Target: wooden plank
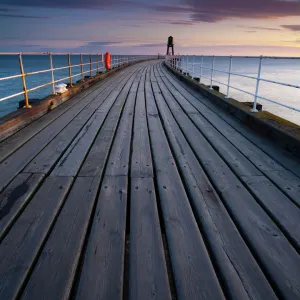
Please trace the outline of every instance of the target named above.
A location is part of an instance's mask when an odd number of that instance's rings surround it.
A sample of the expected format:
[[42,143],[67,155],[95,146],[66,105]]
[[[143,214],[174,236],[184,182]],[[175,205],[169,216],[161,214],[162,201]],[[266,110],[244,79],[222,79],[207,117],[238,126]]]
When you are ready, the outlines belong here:
[[[76,105],[68,110],[68,111],[46,127],[25,144],[0,164],[0,174],[3,174],[0,178],[0,191],[25,167],[27,163],[39,153],[60,131],[83,110],[93,99],[90,99],[90,101],[81,101]],[[126,72],[134,73],[136,69],[131,69]],[[119,88],[117,86],[116,90]]]
[[47,179],[30,202],[24,211],[0,245],[0,299],[15,299],[18,293],[31,269],[43,243],[62,205],[72,182],[72,178],[56,178],[52,177]]
[[[281,192],[281,190],[274,186],[248,159],[243,156],[244,151],[239,151],[239,149],[235,147],[215,128],[204,118],[199,114],[196,110],[182,95],[177,93],[171,94],[163,83],[159,77],[158,79],[158,84],[167,102],[170,105],[180,113],[185,113],[195,125],[212,146],[218,154],[228,165],[250,191],[254,194],[256,199],[284,232],[287,237],[292,241],[296,249],[300,250],[300,228],[297,229],[300,216],[300,209]],[[250,181],[244,178],[260,178],[260,181],[265,183],[254,189],[250,179]],[[223,124],[219,124],[221,127]]]
[[83,127],[92,125],[90,123],[86,123],[90,118],[94,119],[96,115],[93,115],[95,111],[90,109],[84,109],[81,113],[64,128],[44,149],[30,162],[24,170],[25,172],[36,173],[42,173],[47,174],[59,159],[64,152],[78,134],[82,129]]
[[248,177],[241,177],[241,181],[249,187],[250,191],[255,195],[257,200],[273,219],[276,223],[290,240],[291,242],[298,251],[300,251],[300,228],[299,224],[300,216],[300,209],[291,202],[269,179],[264,176],[252,176]]
[[162,238],[156,202],[156,198],[153,179],[151,178],[132,178],[131,182],[130,221],[129,276],[129,299],[133,300],[148,299],[166,300],[171,299],[171,294],[168,279],[167,269],[164,254]]
[[[185,112],[188,116],[194,123],[199,130],[211,144],[221,157],[233,168],[235,173],[239,176],[256,176],[261,175],[261,172],[250,162],[246,159],[240,151],[236,148],[223,136],[204,119],[200,114],[181,94],[177,93],[171,94],[164,84],[160,78],[158,78],[157,83],[160,89],[168,103],[172,106],[172,110],[176,110],[179,112]],[[155,86],[156,82],[152,85]]]
[[34,269],[27,283],[24,291],[22,295],[22,299],[67,299],[69,298],[80,256],[83,246],[92,211],[95,201],[100,178],[82,177],[78,177],[75,181],[70,193],[60,213],[52,231],[44,246]]
[[83,299],[87,300],[96,299],[123,299],[123,278],[124,264],[125,242],[127,194],[127,177],[123,176],[116,177],[112,176],[105,176],[102,184],[100,193],[93,222],[90,236],[85,254],[83,260],[81,275],[79,280],[75,299]]
[[83,101],[88,102],[88,98],[93,98],[98,95],[108,87],[112,85],[114,80],[116,80],[124,74],[124,70],[112,77],[104,79],[104,80],[96,84],[90,88],[75,96],[71,100],[64,103],[50,112],[44,116],[38,119],[13,135],[1,142],[0,151],[0,157],[2,161],[25,143],[35,135],[55,120],[72,107],[76,105],[79,101]]
[[86,156],[102,125],[112,106],[118,107],[120,111],[122,111],[129,90],[134,79],[134,74],[127,82],[124,87],[120,86],[111,93],[106,100],[100,107],[92,117],[87,124],[81,131],[61,158],[52,172],[50,176],[75,176],[83,162],[83,161]]
[[238,119],[234,118],[226,111],[208,99],[204,97],[190,87],[184,84],[164,69],[166,68],[161,68],[161,69],[168,80],[188,99],[187,95],[191,95],[195,98],[209,108],[214,112],[227,123],[240,133],[247,139],[254,144],[259,148],[266,154],[271,157],[286,168],[300,178],[300,160],[289,152],[279,147],[271,141],[262,136],[261,136],[250,128],[246,126],[240,121]]
[[118,103],[117,101],[110,111],[94,143],[87,156],[79,173],[79,176],[98,176],[102,174],[105,164],[107,158],[112,144],[122,111],[126,95],[126,91],[118,98],[120,98]]
[[106,160],[108,156],[118,123],[121,111],[119,107],[114,106],[109,113],[106,120],[103,125],[92,146],[79,172],[79,176],[101,176],[103,172],[105,166]]
[[110,94],[117,86],[122,87],[124,86],[131,75],[130,74],[122,77],[113,84],[111,84],[109,88],[101,92],[101,94],[94,99],[81,113],[77,115],[75,119],[70,122],[67,127],[58,134],[30,163],[25,170],[28,172],[39,172],[48,173],[50,169],[55,163],[70,144],[75,136],[87,121],[92,115],[107,98]]
[[153,96],[150,85],[150,82],[146,81],[146,96],[147,114],[150,133],[150,138],[156,175],[156,182],[162,210],[164,224],[166,231],[166,235],[176,287],[176,291],[178,299],[224,299],[222,291],[212,265],[187,197],[174,160],[163,131],[155,105]]
[[106,105],[107,110],[102,112],[98,111],[96,112],[78,134],[75,139],[65,153],[58,162],[55,167],[51,173],[51,176],[76,176],[80,167],[96,136],[102,125],[109,110],[113,104],[115,100],[116,96],[107,100]]
[[150,69],[150,75],[149,73],[150,77],[150,81],[152,82],[156,82],[156,78],[154,73],[154,69],[152,66]]
[[84,109],[51,141],[30,163],[26,168],[25,171],[30,172],[48,173],[53,166],[65,150],[71,143],[80,130],[86,123],[95,112],[103,103],[109,96],[112,91],[118,86],[124,86],[129,79],[130,75],[128,75],[118,80],[107,89],[98,96]]
[[[176,86],[172,86],[165,78],[164,83],[175,98],[177,98],[182,107],[186,110],[194,110],[188,106],[194,105],[192,107],[197,109],[200,114],[195,116],[196,111],[190,114],[191,118],[201,131],[201,126],[206,129],[202,131],[206,136],[209,135],[213,141],[219,140],[214,135],[218,132],[221,134],[245,156],[260,172],[266,176],[273,173],[272,171],[284,171],[291,180],[300,186],[300,179],[290,172],[284,169],[283,166],[278,163],[266,154],[237,131],[223,120],[214,112],[208,108],[194,97],[186,92],[179,93],[180,87],[177,91]],[[296,188],[292,190],[285,187],[289,184],[289,180],[284,180],[284,177],[276,176],[271,176],[270,179],[286,194],[298,205],[300,202],[300,188],[298,193]],[[183,94],[186,100],[181,101]],[[207,125],[211,123],[211,126]],[[223,153],[227,152],[221,151]]]
[[148,127],[146,115],[145,98],[145,79],[146,71],[141,81],[137,96],[136,103],[134,121],[133,137],[132,148],[131,171],[131,177],[138,177],[136,178],[145,177],[153,177],[153,170],[151,153],[150,146]]
[[296,205],[300,206],[300,186],[298,177],[294,176],[290,171],[284,170],[282,171],[268,171],[264,172],[270,180],[274,183],[281,182],[281,187],[288,196],[293,200]]
[[300,296],[300,280],[299,276],[300,262],[299,255],[286,238],[281,231],[254,199],[252,195],[248,192],[240,181],[233,173],[202,135],[188,117],[184,113],[170,107],[174,117],[192,148],[197,157],[221,198],[235,223],[251,250],[255,255],[268,278],[282,298],[289,299],[298,299]]
[[233,300],[248,299],[277,299],[264,275],[227,212],[221,200],[214,190],[197,159],[166,104],[161,94],[155,94],[156,101],[163,121],[164,128],[169,140],[187,190],[190,196],[196,217],[205,236],[205,239],[209,246],[210,254],[213,258],[216,265],[228,298]]
[[120,121],[112,147],[110,154],[106,171],[106,175],[113,176],[125,176],[128,174],[129,166],[129,160],[131,144],[132,128],[133,120],[134,108],[136,97],[136,92],[131,92],[128,94],[126,102]]
[[2,240],[4,236],[9,229],[25,207],[32,196],[35,192],[39,185],[42,181],[45,175],[41,174],[38,174],[20,173],[11,183],[0,195],[0,240]]

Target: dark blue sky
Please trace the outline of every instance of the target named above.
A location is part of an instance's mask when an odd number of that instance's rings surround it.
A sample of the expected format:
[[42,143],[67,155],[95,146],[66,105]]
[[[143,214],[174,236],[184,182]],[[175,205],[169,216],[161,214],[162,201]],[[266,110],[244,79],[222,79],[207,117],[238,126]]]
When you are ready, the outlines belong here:
[[295,55],[300,53],[300,0],[253,0],[249,1],[237,0],[167,0],[163,1],[135,0],[111,0],[106,2],[97,0],[45,0],[0,0],[0,51],[64,51],[101,53],[108,50],[114,53],[165,53],[165,46],[168,35],[173,35],[176,40],[176,51],[180,53],[211,54],[260,54]]

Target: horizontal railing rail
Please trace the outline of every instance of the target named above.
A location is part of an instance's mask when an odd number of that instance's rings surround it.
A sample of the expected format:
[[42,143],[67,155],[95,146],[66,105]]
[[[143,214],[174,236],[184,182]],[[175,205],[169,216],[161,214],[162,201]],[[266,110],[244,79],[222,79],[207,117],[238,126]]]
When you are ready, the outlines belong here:
[[[295,88],[300,90],[300,85],[292,84],[264,78],[261,77],[263,64],[263,60],[270,59],[282,59],[299,60],[300,62],[300,57],[285,57],[263,56],[230,56],[226,57],[222,56],[222,58],[228,58],[229,62],[228,71],[226,71],[215,68],[215,60],[216,56],[197,56],[201,58],[201,63],[195,62],[195,56],[186,55],[184,56],[176,55],[178,56],[168,56],[164,59],[167,65],[175,70],[183,72],[183,74],[190,75],[190,72],[192,78],[196,78],[196,69],[200,69],[199,70],[198,76],[200,84],[202,78],[208,79],[210,82],[210,89],[213,89],[213,82],[218,83],[227,87],[225,98],[229,98],[230,88],[254,97],[253,106],[251,110],[253,112],[258,112],[257,107],[257,100],[260,99],[270,102],[295,111],[300,112],[300,109],[274,100],[270,99],[259,94],[260,82],[265,82],[283,86]],[[249,59],[259,59],[258,65],[257,76],[252,76],[245,74],[234,72],[232,70],[234,59],[242,59],[240,58]],[[244,78],[251,79],[256,81],[255,93],[250,92],[232,85],[231,82],[232,78],[231,77],[232,75]],[[215,72],[226,74],[228,75],[227,82],[222,82],[214,78]],[[204,58],[211,58],[211,66],[209,67],[203,65],[204,61]],[[210,77],[203,75],[203,70],[210,70]]]
[[[20,70],[19,74],[2,77],[0,77],[0,82],[20,78],[22,82],[23,91],[17,92],[4,97],[0,97],[0,102],[14,98],[22,95],[24,96],[25,104],[24,108],[31,108],[31,107],[28,95],[31,92],[48,86],[52,86],[52,94],[56,94],[55,89],[55,84],[64,81],[68,81],[69,86],[73,87],[73,78],[80,77],[84,80],[85,74],[89,73],[89,78],[93,77],[93,73],[95,70],[97,75],[101,71],[106,71],[103,54],[79,53],[67,53],[61,52],[57,53],[47,52],[24,52],[20,53],[12,52],[0,52],[0,56],[18,56],[18,61]],[[31,55],[49,56],[49,68],[42,70],[26,72],[24,68],[23,57]],[[117,67],[134,62],[157,58],[157,56],[149,55],[111,55],[111,68]],[[27,88],[27,77],[34,75],[42,74],[48,72],[51,76],[51,80],[40,85],[31,88]],[[63,55],[67,56],[67,63],[65,66],[55,67],[53,65],[53,56],[57,55]],[[68,76],[57,79],[55,77],[55,71],[68,70]],[[72,56],[79,56],[80,63],[72,64],[71,62]],[[80,67],[80,72],[75,74],[72,73],[73,68],[77,68]],[[83,64],[83,57],[89,56],[89,62]],[[89,66],[89,70],[84,70],[84,66]],[[92,59],[96,57],[96,59]]]

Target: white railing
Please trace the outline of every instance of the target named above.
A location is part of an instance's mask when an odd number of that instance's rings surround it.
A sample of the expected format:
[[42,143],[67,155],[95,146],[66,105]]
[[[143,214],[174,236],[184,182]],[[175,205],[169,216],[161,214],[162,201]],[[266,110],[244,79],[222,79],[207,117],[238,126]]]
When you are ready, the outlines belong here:
[[[0,102],[22,95],[24,95],[25,100],[25,104],[24,108],[32,108],[29,102],[28,93],[52,85],[52,93],[55,94],[55,84],[64,81],[69,81],[69,86],[73,87],[73,78],[78,77],[85,78],[84,74],[89,73],[89,77],[93,77],[93,73],[95,70],[97,75],[100,71],[106,71],[104,61],[104,54],[70,53],[54,53],[46,52],[48,53],[34,52],[12,53],[13,52],[5,53],[0,52],[0,56],[18,56],[18,60],[20,69],[20,73],[15,75],[8,76],[0,78],[0,82],[18,78],[20,78],[22,82],[23,90],[19,92],[0,98]],[[49,69],[31,72],[25,72],[23,61],[23,57],[27,55],[41,55],[49,57]],[[143,55],[111,55],[111,68],[115,68],[127,64],[134,62],[157,58],[157,56]],[[27,86],[27,77],[33,75],[49,72],[51,75],[51,81],[45,83],[28,89]],[[54,68],[53,65],[53,55],[67,55],[68,63],[66,66]],[[68,76],[59,79],[55,79],[55,71],[63,70],[68,69]],[[73,55],[80,56],[80,63],[72,65],[71,60]],[[80,67],[80,72],[76,74],[72,74],[72,69],[76,67]],[[83,63],[83,57],[87,56],[89,56],[89,63]],[[89,70],[84,71],[84,66],[89,66]],[[97,59],[93,61],[93,57]]]
[[[215,62],[216,56],[197,56],[199,58],[201,57],[201,62],[196,64],[195,60],[196,56],[183,56],[178,55],[176,56],[168,56],[165,58],[165,62],[167,65],[175,70],[180,71],[185,75],[195,78],[197,73],[196,74],[195,70],[199,70],[198,76],[200,84],[202,78],[208,79],[210,82],[210,89],[213,89],[213,82],[218,83],[227,87],[226,95],[225,98],[229,98],[230,89],[236,90],[254,97],[253,108],[252,106],[251,112],[258,112],[257,107],[257,100],[260,99],[270,102],[295,111],[300,112],[300,109],[259,95],[260,82],[264,82],[271,83],[278,85],[300,89],[300,85],[290,84],[286,83],[267,79],[261,77],[263,64],[263,61],[267,59],[289,59],[300,60],[300,57],[282,57],[260,56],[241,56],[235,57],[233,56],[227,57],[229,60],[229,64],[228,71],[220,70],[215,68]],[[251,76],[244,74],[240,73],[232,72],[232,67],[235,59],[242,59],[240,58],[251,59],[255,58],[259,60],[257,74],[257,76]],[[250,92],[242,89],[235,86],[231,85],[231,75],[237,76],[250,79],[256,80],[255,94]],[[215,72],[225,74],[229,75],[228,76],[227,82],[222,82],[218,80],[214,79]],[[211,58],[211,66],[209,67],[204,66],[204,58]],[[203,75],[203,70],[207,70],[211,73],[209,77]]]

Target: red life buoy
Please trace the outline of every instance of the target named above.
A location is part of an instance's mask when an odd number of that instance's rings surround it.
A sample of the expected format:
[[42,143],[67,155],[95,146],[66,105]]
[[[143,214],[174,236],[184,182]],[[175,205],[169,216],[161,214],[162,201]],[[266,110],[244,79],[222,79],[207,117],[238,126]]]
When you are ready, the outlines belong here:
[[111,69],[111,56],[109,52],[108,51],[105,55],[105,67],[108,71],[109,70]]

